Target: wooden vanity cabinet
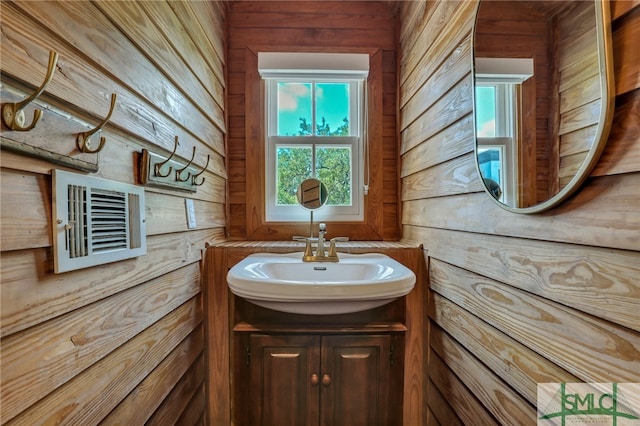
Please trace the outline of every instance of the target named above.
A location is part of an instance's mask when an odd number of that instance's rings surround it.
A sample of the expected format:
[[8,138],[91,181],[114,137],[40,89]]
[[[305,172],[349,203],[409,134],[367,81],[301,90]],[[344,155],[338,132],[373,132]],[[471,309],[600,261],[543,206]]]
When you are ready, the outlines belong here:
[[250,426],[294,426],[309,425],[332,426],[344,425],[355,426],[369,426],[394,424],[389,422],[389,402],[395,400],[393,386],[394,381],[390,379],[392,372],[402,377],[402,363],[394,363],[393,340],[391,334],[367,334],[347,335],[319,334],[313,335],[252,333],[245,337],[246,351],[246,371],[236,378],[248,380],[249,401],[237,401],[248,410],[243,417]]

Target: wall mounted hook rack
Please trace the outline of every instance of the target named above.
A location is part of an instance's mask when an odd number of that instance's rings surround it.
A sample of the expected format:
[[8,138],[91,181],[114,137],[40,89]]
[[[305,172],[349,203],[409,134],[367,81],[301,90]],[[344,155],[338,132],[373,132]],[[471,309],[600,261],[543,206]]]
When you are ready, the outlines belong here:
[[25,118],[23,109],[29,104],[41,95],[53,77],[58,58],[58,53],[50,50],[47,72],[43,83],[32,95],[20,102],[12,103],[7,103],[2,106],[2,122],[10,129],[16,131],[28,131],[34,128],[42,116],[42,110],[35,108],[33,119],[30,125],[25,126]]
[[[198,172],[198,167],[192,164],[195,158],[196,150],[194,145],[191,158],[188,162],[182,162],[175,157],[178,144],[178,137],[176,136],[173,150],[169,157],[165,157],[145,149],[143,149],[139,158],[139,179],[141,184],[156,187],[175,189],[185,191],[196,192],[198,187],[204,183],[204,179],[198,184],[195,179],[204,172],[209,162],[209,155],[206,164],[202,170]],[[161,172],[161,169],[166,169],[168,172]]]
[[90,149],[90,137],[99,131],[108,123],[115,108],[116,100],[117,100],[117,96],[114,92],[111,96],[111,103],[109,111],[105,119],[95,128],[87,132],[83,132],[78,134],[76,139],[76,143],[79,150],[84,153],[92,153],[92,154],[100,152],[103,148],[106,142],[106,138],[102,136],[100,138],[100,143],[96,149]]

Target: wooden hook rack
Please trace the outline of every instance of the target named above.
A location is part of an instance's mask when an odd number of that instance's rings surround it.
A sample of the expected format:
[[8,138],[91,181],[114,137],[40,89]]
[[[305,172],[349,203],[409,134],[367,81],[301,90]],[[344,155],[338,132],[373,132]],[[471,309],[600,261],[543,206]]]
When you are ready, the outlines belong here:
[[[203,173],[207,166],[202,169],[192,164],[193,156],[189,162],[177,160],[174,156],[175,151],[168,157],[157,154],[143,148],[140,158],[139,176],[141,184],[154,187],[174,189],[191,192],[196,192],[199,185],[192,177],[197,176]],[[161,172],[160,169],[174,171],[167,173]],[[155,166],[161,165],[160,168]],[[195,156],[195,149],[193,155]]]

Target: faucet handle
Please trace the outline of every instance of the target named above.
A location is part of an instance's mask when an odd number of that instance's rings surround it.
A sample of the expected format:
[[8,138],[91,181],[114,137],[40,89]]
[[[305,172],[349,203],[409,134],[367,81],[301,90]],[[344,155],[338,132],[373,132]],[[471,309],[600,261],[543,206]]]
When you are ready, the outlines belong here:
[[339,242],[344,242],[349,241],[349,237],[335,237],[330,239],[330,245],[328,257],[335,257],[337,258],[336,244],[334,243]]
[[330,239],[330,242],[345,242],[349,241],[349,237],[335,237]]
[[318,228],[319,226],[319,231],[322,232],[326,232],[326,224],[324,223],[319,223]]

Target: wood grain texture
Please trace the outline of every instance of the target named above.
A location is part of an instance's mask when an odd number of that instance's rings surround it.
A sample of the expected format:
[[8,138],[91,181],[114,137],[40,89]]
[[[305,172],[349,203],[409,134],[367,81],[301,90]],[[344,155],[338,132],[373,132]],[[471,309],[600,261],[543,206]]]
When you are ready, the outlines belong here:
[[[105,416],[158,364],[202,321],[199,299],[194,299],[175,310],[158,322],[158,327],[149,327],[126,344],[119,347],[107,357],[96,363],[69,382],[34,405],[14,419],[15,424],[45,424],[65,421],[94,424]],[[110,389],[106,395],[104,389]]]
[[623,15],[628,12],[634,9],[636,6],[640,5],[640,0],[612,0],[610,3],[611,12],[611,16],[613,20],[615,20]]
[[[51,206],[52,201],[50,187],[50,177],[34,174],[18,174],[2,168],[0,185],[2,189],[3,201],[0,206],[0,220],[2,224],[2,232],[0,239],[2,251],[43,247],[52,246],[52,238],[50,228]],[[21,206],[31,206],[27,209],[22,209]]]
[[174,424],[182,426],[198,425],[203,424],[204,418],[203,412],[206,408],[206,403],[202,383],[195,390],[188,404],[182,412],[180,416]]
[[452,158],[468,153],[473,150],[473,115],[469,113],[457,122],[429,138],[425,142],[414,147],[408,152],[403,154],[402,158],[401,175],[403,178],[413,173],[419,172],[437,164],[444,162]]
[[469,155],[463,155],[452,160],[438,165],[406,177],[403,179],[402,196],[403,201],[420,199],[445,195],[462,194],[470,192],[483,190],[477,178],[477,171],[475,163],[475,156]]
[[[185,199],[189,199],[191,197],[178,197],[168,196],[158,193],[148,193],[145,198],[145,205],[149,214],[146,215],[146,225],[147,235],[154,235],[172,232],[184,232],[188,231],[186,217]],[[210,229],[224,227],[225,223],[225,219],[224,203],[213,203],[205,201],[194,200],[194,210],[196,218],[196,227],[193,229]]]
[[[161,3],[53,2],[4,2],[2,6],[2,88],[24,98],[42,79],[49,49],[60,53],[53,79],[35,105],[45,109],[37,131],[20,136],[25,142],[75,155],[75,134],[96,124],[108,109],[111,92],[118,95],[116,107],[102,134],[108,140],[103,150],[90,158],[98,165],[97,177],[138,185],[138,155],[143,148],[169,156],[176,135],[181,139],[176,155],[186,164],[196,146],[194,165],[202,168],[210,156],[203,186],[187,196],[181,191],[146,188],[147,254],[138,258],[54,275],[51,241],[51,168],[66,168],[42,158],[34,158],[3,151],[0,159],[2,178],[1,242],[2,258],[0,292],[2,323],[2,424],[140,424],[155,417],[185,424],[205,424],[203,307],[200,262],[205,243],[224,239],[226,231],[227,176],[226,155],[225,9],[213,3]],[[184,198],[194,199],[198,225],[195,230],[186,230]],[[16,133],[2,128],[2,140],[18,138]]]
[[[574,196],[550,212],[536,215],[520,215],[512,214],[496,206],[484,192],[461,195],[452,195],[438,199],[433,198],[407,201],[403,203],[403,224],[441,228],[500,235],[539,240],[545,240],[623,249],[636,251],[640,243],[640,217],[633,213],[640,209],[640,200],[637,196],[637,189],[640,184],[640,173],[630,173],[621,175],[608,176],[592,181]],[[601,223],[610,223],[609,227],[603,227]]]
[[[101,24],[106,25],[104,33],[90,36],[90,28],[100,28],[96,18],[102,16],[94,7],[83,7],[81,3],[55,2],[24,2],[19,5],[34,16],[32,21],[20,11],[14,11],[13,7],[3,7],[4,29],[3,45],[16,44],[12,49],[8,47],[3,57],[3,71],[22,80],[39,82],[50,49],[56,50],[60,54],[59,65],[63,78],[54,78],[48,86],[47,92],[56,98],[82,109],[97,117],[102,117],[108,109],[110,94],[117,93],[119,107],[115,109],[110,122],[152,141],[162,143],[169,153],[173,147],[173,140],[176,133],[183,140],[189,140],[194,134],[223,154],[223,133],[217,128],[185,98],[184,94],[169,82],[137,49],[104,16]],[[74,48],[54,37],[47,30],[43,31],[38,23],[42,19],[49,25],[47,29],[59,34],[65,40],[74,40],[74,28],[80,28],[86,32],[75,35],[82,53],[97,55],[87,58]],[[183,145],[177,153],[183,157],[190,158],[188,147]],[[154,105],[161,105],[166,115],[159,115]],[[40,66],[34,66],[34,58],[39,58]],[[63,22],[76,22],[78,25],[64,25]],[[153,85],[154,78],[160,81],[162,85]],[[195,130],[191,134],[184,128]],[[58,19],[48,19],[55,15]],[[26,22],[22,27],[18,22]],[[142,74],[146,78],[136,78]]]
[[[188,269],[179,274],[170,274],[123,292],[99,304],[93,304],[20,333],[3,339],[3,362],[1,368],[3,379],[2,391],[3,413],[7,418],[11,418],[45,395],[47,391],[64,383],[92,364],[104,357],[112,347],[117,347],[157,321],[171,311],[200,292],[199,275],[195,276],[187,287],[182,281],[190,274]],[[48,370],[48,375],[40,375],[41,370]],[[24,381],[28,381],[32,386],[23,387]],[[114,322],[113,318],[120,317],[122,321]],[[148,294],[155,294],[152,299]]]
[[[202,85],[204,90],[208,92],[215,103],[214,109],[211,113],[222,128],[226,128],[224,121],[224,102],[225,98],[224,91],[225,84],[224,79],[223,66],[218,54],[211,44],[205,40],[203,32],[191,30],[193,23],[188,22],[186,26],[184,20],[174,13],[177,10],[189,10],[189,8],[173,7],[173,3],[157,2],[146,2],[141,4],[148,17],[162,33],[162,37],[170,42],[177,56],[176,65],[184,69],[185,64],[197,78]],[[224,55],[224,48],[219,53]],[[180,86],[189,87],[184,85]]]
[[147,422],[146,424],[160,426],[168,424],[196,424],[195,416],[200,415],[205,411],[204,402],[204,392],[202,384],[204,370],[202,362],[197,362],[192,366],[183,379],[171,392]]
[[637,65],[640,61],[640,53],[636,47],[635,41],[640,37],[640,8],[638,3],[627,13],[612,23],[612,29],[614,65],[614,76],[616,87],[616,97],[640,87],[640,71]]
[[598,162],[591,175],[594,176],[600,176],[640,171],[640,139],[638,135],[640,131],[640,88],[633,91],[617,97],[612,127],[610,133],[610,137]]
[[405,356],[404,363],[403,394],[403,411],[402,417],[405,424],[418,424],[426,419],[426,408],[425,399],[427,362],[426,355],[426,344],[429,338],[429,329],[426,319],[425,309],[426,305],[428,273],[422,251],[415,249],[410,252],[410,256],[400,257],[402,251],[397,250],[394,258],[409,267],[416,275],[416,287],[405,297],[406,309],[406,315],[405,324],[408,330],[405,336],[404,351]]
[[433,74],[403,106],[400,114],[401,120],[400,126],[401,130],[405,128],[416,118],[414,115],[421,111],[425,110],[435,101],[445,94],[453,83],[463,78],[468,72],[471,55],[471,37],[467,37],[456,48],[453,55],[447,58],[437,69],[433,70]]
[[426,393],[428,401],[429,414],[433,417],[427,419],[427,424],[459,426],[464,425],[453,410],[445,398],[430,379],[428,382]]
[[[421,228],[410,231],[414,238],[431,241],[428,252],[431,257],[505,283],[528,292],[639,331],[638,312],[640,308],[640,287],[637,278],[640,274],[637,253],[633,251],[617,250],[545,241],[529,241],[505,237],[431,228]],[[601,306],[608,306],[605,311]]]
[[625,382],[636,383],[640,378],[640,333],[613,324],[518,290],[489,279],[432,259],[430,263],[431,288],[438,293],[526,345],[586,382]]
[[[424,246],[430,264],[430,327],[442,327],[440,342],[432,332],[432,345],[427,350],[430,381],[427,385],[428,424],[476,424],[515,423],[491,403],[491,384],[500,383],[502,391],[535,402],[538,381],[593,381],[638,380],[639,339],[638,270],[640,243],[638,216],[638,142],[640,138],[637,79],[640,60],[636,46],[640,7],[637,1],[611,1],[616,89],[616,110],[606,149],[588,180],[575,196],[548,212],[536,215],[516,215],[498,208],[480,188],[472,172],[474,142],[470,100],[472,88],[459,89],[452,80],[436,88],[432,97],[421,91],[421,87],[436,86],[434,69],[446,62],[456,63],[457,72],[472,71],[463,61],[456,62],[459,52],[454,49],[472,29],[477,2],[403,2],[400,6],[400,79],[401,133],[402,218],[404,239]],[[571,132],[562,136],[564,144],[558,147],[570,168],[574,157],[584,151],[580,144],[593,133],[593,127],[583,127],[593,120],[579,118],[596,94],[585,84],[568,83],[588,79],[593,70],[578,61],[568,60],[563,70],[568,80],[557,79],[565,94],[558,109],[574,114]],[[514,8],[504,7],[505,2],[497,2],[491,31],[497,32],[515,28],[523,34],[501,47],[516,50],[528,31],[526,25],[512,26],[504,17],[514,18]],[[436,16],[457,17],[458,27],[438,26]],[[547,177],[551,172],[547,163],[538,165],[533,178]],[[439,102],[444,114],[431,113]],[[538,194],[549,189],[539,180]],[[582,40],[564,40],[580,48]],[[544,131],[543,123],[536,122],[535,132]],[[547,148],[535,147],[533,152],[539,156]],[[424,117],[423,128],[412,128]],[[577,13],[576,26],[583,22]],[[419,39],[432,40],[421,45]],[[528,406],[520,400],[518,407]]]
[[2,283],[0,283],[2,316],[2,333],[3,337],[38,324],[145,282],[199,261],[201,257],[200,249],[204,246],[204,240],[215,239],[215,235],[205,231],[163,235],[148,239],[147,255],[113,264],[108,264],[89,269],[70,272],[63,275],[53,275],[53,260],[51,251],[43,249],[31,250],[23,250],[3,253]]
[[[433,293],[429,307],[429,315],[442,329],[476,357],[495,374],[511,385],[517,392],[525,397],[532,406],[537,403],[537,383],[575,382],[579,379],[568,373],[537,353],[511,338],[437,293]],[[441,348],[442,353],[447,351]]]
[[400,108],[404,107],[404,105],[431,74],[462,42],[469,34],[473,13],[477,7],[475,2],[440,2],[426,24],[429,28],[421,34],[412,49],[406,51],[405,55],[400,55]]
[[125,422],[131,424],[144,424],[154,413],[171,390],[174,383],[181,383],[177,386],[183,386],[182,382],[187,382],[194,372],[196,377],[202,377],[204,373],[202,326],[195,330],[182,342],[146,377],[138,385],[122,402],[101,421],[101,425],[113,425]]
[[[227,87],[228,83],[225,76],[224,65],[226,47],[225,46],[224,33],[226,26],[222,16],[219,16],[217,10],[200,4],[185,2],[170,2],[168,4],[183,27],[186,28],[191,41],[186,40],[185,43],[194,43],[200,51],[201,58],[199,59],[205,62],[215,75],[219,83],[223,88]],[[173,19],[172,17],[166,18],[167,13],[163,11],[158,16],[163,19]],[[220,99],[215,98],[217,103],[224,108],[224,104],[220,103]],[[155,2],[154,6],[165,7],[159,2]]]
[[486,371],[483,364],[461,345],[437,327],[432,327],[430,342],[432,348],[436,351],[443,361],[460,379],[464,381],[465,385],[498,421],[502,424],[531,424],[537,420],[535,406],[524,399],[509,387],[508,383],[491,373]]
[[468,96],[472,88],[472,82],[471,75],[467,74],[462,80],[452,87],[445,97],[440,99],[402,132],[400,150],[402,154],[415,147],[426,140],[430,136],[436,134],[472,111],[472,99]]
[[[222,95],[219,84],[197,56],[199,52],[194,45],[187,42],[188,38],[184,38],[185,44],[176,46],[181,40],[169,30],[169,34],[163,34],[162,29],[172,27],[166,25],[162,18],[156,15],[152,7],[143,8],[138,2],[125,2],[121,4],[106,1],[96,2],[95,6],[101,10],[103,14],[113,22],[117,22],[120,31],[142,51],[146,52],[153,64],[154,68],[161,70],[167,80],[173,83],[194,104],[202,111],[206,111],[206,115],[198,114],[204,119],[211,120],[221,130],[225,130],[222,108],[215,101],[215,95],[222,102]],[[165,10],[166,20],[172,13],[171,9],[167,6]],[[174,26],[174,31],[179,34],[180,28]],[[188,55],[188,61],[179,55]]]
[[454,374],[436,352],[431,349],[430,360],[429,377],[437,389],[448,403],[455,416],[459,418],[465,425],[477,424],[488,425],[498,425],[500,424],[482,404],[466,387],[463,381]]
[[[33,174],[14,173],[5,168],[2,172],[1,188],[9,199],[1,205],[0,218],[7,227],[0,237],[1,246],[3,251],[17,250],[52,246],[50,227],[52,219],[51,203],[52,199],[51,177]],[[187,232],[185,206],[185,194],[177,191],[161,192],[146,191],[145,199],[147,236],[176,232]],[[195,229],[211,229],[225,226],[224,194],[214,197],[223,203],[197,200],[194,203],[197,227]],[[204,178],[220,189],[224,188],[214,184],[220,183],[216,177],[210,175]],[[25,205],[33,206],[25,211],[20,208]],[[187,194],[186,198],[196,198],[192,194]]]
[[[365,199],[365,219],[360,223],[348,223],[347,228],[349,238],[362,240],[385,239],[397,239],[399,235],[398,215],[385,214],[385,204],[390,212],[395,202],[397,212],[397,156],[385,162],[385,153],[394,152],[396,144],[395,136],[396,114],[395,22],[391,10],[379,2],[348,2],[332,3],[328,14],[323,2],[287,2],[271,1],[266,4],[251,2],[231,3],[229,11],[229,98],[228,111],[230,119],[229,136],[234,145],[230,149],[230,169],[229,190],[231,202],[230,234],[232,238],[248,238],[254,240],[271,240],[288,239],[297,234],[295,223],[266,223],[264,217],[264,154],[263,91],[257,69],[257,51],[272,51],[356,52],[370,54],[371,66],[368,81],[369,115],[376,118],[369,120],[368,136],[371,142],[371,175],[369,195]],[[341,223],[327,223],[330,229],[341,228]]]
[[203,289],[203,294],[205,298],[205,329],[207,378],[205,382],[207,401],[207,417],[212,424],[231,424],[230,367],[230,330],[229,293],[226,278],[228,269],[225,249],[217,248],[210,248],[206,250],[205,260],[205,279],[206,285]]

